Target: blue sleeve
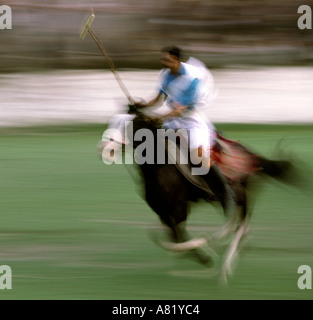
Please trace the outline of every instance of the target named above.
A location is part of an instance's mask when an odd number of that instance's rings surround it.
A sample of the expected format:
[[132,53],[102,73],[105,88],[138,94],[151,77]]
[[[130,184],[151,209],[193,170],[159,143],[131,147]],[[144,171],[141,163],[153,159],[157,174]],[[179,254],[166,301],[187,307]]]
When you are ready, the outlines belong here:
[[194,99],[198,88],[199,82],[199,78],[198,80],[197,78],[193,80],[187,90],[183,92],[181,96],[177,99],[177,101],[180,105],[187,106],[192,106],[194,103]]
[[165,94],[163,95],[167,96],[166,91],[166,89],[170,81],[172,80],[170,75],[169,73],[165,73],[163,78],[160,84],[159,93],[161,94]]

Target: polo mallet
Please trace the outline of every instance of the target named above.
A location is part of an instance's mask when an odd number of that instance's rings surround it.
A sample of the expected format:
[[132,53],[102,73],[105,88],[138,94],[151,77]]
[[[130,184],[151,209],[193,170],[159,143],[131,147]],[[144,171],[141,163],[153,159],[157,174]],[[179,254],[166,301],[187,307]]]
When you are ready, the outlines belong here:
[[95,18],[95,16],[93,12],[92,12],[84,25],[81,33],[80,36],[81,39],[84,39],[88,31],[97,44],[103,55],[106,59],[110,67],[110,68],[114,75],[122,90],[126,96],[131,105],[134,105],[135,103],[121,79],[113,62],[109,57],[98,38],[91,28],[91,24],[92,24]]

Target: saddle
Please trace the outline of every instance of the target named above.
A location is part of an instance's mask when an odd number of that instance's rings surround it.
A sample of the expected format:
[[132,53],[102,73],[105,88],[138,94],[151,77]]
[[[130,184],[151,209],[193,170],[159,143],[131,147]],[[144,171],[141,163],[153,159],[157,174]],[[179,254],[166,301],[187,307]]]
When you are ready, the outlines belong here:
[[[210,166],[217,165],[230,184],[232,184],[238,181],[242,178],[253,174],[257,169],[256,156],[238,142],[224,138],[218,131],[216,135],[214,143],[210,150]],[[177,152],[175,164],[177,168],[184,176],[188,180],[193,184],[207,193],[211,199],[215,199],[212,191],[206,182],[205,176],[191,175],[191,168],[190,164],[181,164],[179,157],[179,152]],[[179,149],[179,143],[175,145]],[[165,146],[168,152],[167,146]]]
[[238,142],[230,140],[225,138],[218,132],[216,132],[216,137],[215,142],[210,151],[210,155],[211,163],[216,164],[220,169],[226,178],[230,181],[235,182],[239,180],[243,177],[248,175],[252,175],[257,169],[256,156],[246,148]]

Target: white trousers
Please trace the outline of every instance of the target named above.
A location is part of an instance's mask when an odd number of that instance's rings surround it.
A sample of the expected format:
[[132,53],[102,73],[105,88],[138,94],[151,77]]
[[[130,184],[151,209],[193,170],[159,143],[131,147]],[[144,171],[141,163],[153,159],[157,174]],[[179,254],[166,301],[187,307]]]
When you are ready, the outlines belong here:
[[[215,128],[213,124],[209,121],[197,113],[192,113],[194,114],[181,117],[175,117],[166,119],[163,124],[163,129],[172,129],[176,130],[181,129],[185,129],[188,133],[189,142],[189,146],[190,150],[198,149],[201,145],[204,149],[210,149],[214,139],[215,135]],[[127,137],[124,136],[125,126],[126,121],[131,121],[134,119],[134,115],[128,114],[115,114],[111,119],[107,131],[105,131],[103,135],[103,139],[107,139],[108,133],[110,133],[110,137],[116,140],[121,143],[127,141]],[[114,136],[114,129],[116,133],[116,129],[120,133]],[[122,137],[123,141],[119,141]]]
[[198,113],[194,113],[187,116],[169,118],[164,121],[163,126],[166,129],[172,129],[176,130],[184,128],[188,133],[189,142],[189,146],[190,150],[198,149],[201,145],[204,149],[209,149],[213,142],[215,133],[215,129],[214,125],[205,118],[201,116],[202,115]]

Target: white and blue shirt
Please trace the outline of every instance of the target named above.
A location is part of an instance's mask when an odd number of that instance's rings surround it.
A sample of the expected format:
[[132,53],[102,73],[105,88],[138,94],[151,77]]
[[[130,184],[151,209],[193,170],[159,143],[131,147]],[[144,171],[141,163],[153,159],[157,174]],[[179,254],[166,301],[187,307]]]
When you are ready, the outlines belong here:
[[185,64],[181,62],[180,67],[176,74],[171,74],[169,69],[162,69],[160,77],[159,93],[164,94],[166,98],[167,105],[172,108],[174,101],[187,108],[180,117],[172,117],[166,118],[163,124],[164,128],[178,129],[183,128],[187,129],[188,131],[193,130],[194,134],[190,138],[190,146],[192,149],[200,146],[208,146],[212,141],[214,135],[215,127],[203,113],[203,109],[209,107],[212,101],[214,84],[213,78],[209,70],[201,62],[194,58],[190,58]]
[[208,82],[208,75],[210,75],[208,69],[201,68],[187,63],[181,63],[177,73],[172,74],[169,69],[162,70],[161,75],[159,92],[165,95],[167,104],[168,106],[172,107],[173,101],[187,107],[186,113],[187,112],[191,111],[198,107],[208,106],[210,92]]

